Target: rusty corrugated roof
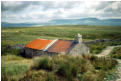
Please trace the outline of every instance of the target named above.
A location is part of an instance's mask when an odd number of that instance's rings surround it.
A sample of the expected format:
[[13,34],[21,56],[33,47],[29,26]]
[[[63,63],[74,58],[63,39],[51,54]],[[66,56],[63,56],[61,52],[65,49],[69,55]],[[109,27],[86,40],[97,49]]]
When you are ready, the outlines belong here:
[[61,52],[65,52],[71,47],[72,43],[72,41],[66,40],[57,40],[51,47],[46,50],[49,52],[57,52],[57,53]]
[[52,40],[39,39],[34,39],[36,40],[31,41],[29,44],[25,45],[25,47],[34,49],[41,50],[45,48],[51,41],[52,43]]

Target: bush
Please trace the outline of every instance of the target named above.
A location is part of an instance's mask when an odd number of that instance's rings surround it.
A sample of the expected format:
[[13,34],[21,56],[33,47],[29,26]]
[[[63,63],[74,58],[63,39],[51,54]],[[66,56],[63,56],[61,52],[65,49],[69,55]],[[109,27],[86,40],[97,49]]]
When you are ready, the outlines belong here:
[[[25,69],[24,65],[19,66],[16,64],[11,64],[12,66],[8,65],[10,66],[6,67],[2,64],[2,78],[4,79],[9,79],[4,77],[8,76],[7,77],[11,75],[14,76],[18,75],[19,74],[23,76],[22,77],[21,80],[19,77],[18,80],[21,81],[80,81],[103,81],[104,78],[106,74],[110,71],[115,67],[117,63],[114,59],[105,57],[97,57],[92,55],[88,55],[76,56],[74,57],[70,55],[59,55],[61,56],[56,56],[50,57],[46,56],[40,57],[35,57],[33,60],[33,64],[28,71],[28,69]],[[23,75],[22,74],[26,73]]]
[[121,47],[115,47],[110,54],[110,56],[114,58],[121,59]]
[[4,74],[5,75],[1,75],[1,81],[17,81],[19,80],[14,77],[8,77],[8,76]]
[[88,45],[90,48],[90,52],[93,54],[97,54],[101,52],[102,50],[106,48],[106,45],[103,43],[98,43],[94,44],[90,44]]
[[59,68],[57,72],[57,74],[66,78],[67,80],[72,81],[72,80],[76,75],[77,77],[77,75],[79,72],[79,67],[76,66],[76,63],[75,65],[72,63],[66,63],[62,62],[64,63],[59,64]]
[[117,61],[111,58],[102,57],[98,57],[95,61],[92,61],[92,63],[95,68],[95,69],[100,70],[109,70],[115,67],[117,63]]
[[11,49],[10,50],[9,45],[3,43],[1,46],[1,53],[2,57],[4,55],[12,54],[10,55],[19,55],[19,50],[17,49]]
[[99,53],[108,46],[112,46],[121,45],[121,42],[119,41],[120,42],[116,41],[111,41],[109,42],[104,42],[92,44],[88,44],[88,45],[90,48],[90,53],[94,54],[98,54]]
[[79,81],[97,81],[97,79],[98,75],[95,73],[89,71],[85,73],[84,72],[84,76],[83,74],[80,78],[79,76]]
[[58,81],[58,77],[53,73],[47,73],[45,79],[45,81]]
[[26,75],[18,81],[58,81],[58,77],[52,72],[48,72],[40,70],[38,71],[34,71],[28,70],[30,71],[26,72]]
[[[45,81],[45,79],[43,78],[44,76],[43,75],[44,75],[43,71],[31,71],[30,70],[26,72],[26,74],[24,75],[25,76],[19,79],[19,81]],[[43,77],[42,77],[43,76]]]
[[76,76],[77,78],[77,75],[81,73],[82,74],[91,68],[90,64],[88,64],[87,60],[84,59],[80,57],[69,57],[71,58],[67,58],[66,61],[64,61],[59,64],[59,68],[58,69],[57,74],[64,77],[69,81],[73,81]]
[[43,57],[36,57],[34,60],[34,65],[32,67],[36,69],[42,69],[49,70],[53,70],[54,66],[54,64],[52,60],[50,60],[52,59],[47,56]]

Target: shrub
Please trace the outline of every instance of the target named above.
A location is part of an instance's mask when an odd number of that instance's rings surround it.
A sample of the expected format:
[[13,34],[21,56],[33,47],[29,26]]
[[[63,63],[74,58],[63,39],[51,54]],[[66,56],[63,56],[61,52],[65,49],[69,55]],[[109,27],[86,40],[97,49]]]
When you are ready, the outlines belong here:
[[[64,77],[68,80],[72,80],[74,76],[75,76],[76,76],[78,72],[78,67],[76,70],[76,66],[70,63],[61,63],[59,66],[59,70],[58,68],[57,74]],[[75,72],[74,73],[74,71],[75,71]],[[74,75],[74,74],[75,74],[76,75]]]
[[47,73],[45,79],[45,81],[58,81],[58,77],[53,73]]
[[1,76],[1,81],[17,81],[19,80],[15,78],[17,77],[9,77],[5,74],[4,74],[2,75]]
[[121,59],[121,47],[115,47],[110,54],[110,56],[114,58]]
[[[46,56],[42,57],[35,57],[33,60],[33,64],[28,71],[28,69],[25,69],[24,65],[18,66],[18,64],[10,64],[13,66],[8,65],[8,67],[6,67],[3,63],[2,70],[2,76],[3,74],[5,75],[1,77],[3,78],[4,80],[6,76],[15,76],[19,74],[23,76],[22,77],[19,81],[80,81],[103,81],[104,78],[107,73],[114,68],[117,63],[114,59],[105,57],[97,57],[92,55],[88,55],[76,56],[75,57],[70,55],[59,55],[61,56],[56,56],[50,57]],[[22,75],[22,74],[26,73],[24,74],[26,75]],[[8,79],[7,77],[6,79]]]
[[44,72],[42,71],[29,71],[31,70],[27,71],[25,75],[23,76],[25,77],[20,78],[19,81],[45,81],[43,74],[44,76]]
[[28,70],[30,71],[26,72],[26,75],[18,81],[58,81],[58,77],[52,72],[48,72],[40,70],[38,71],[34,71]]
[[88,45],[90,48],[90,52],[93,54],[98,54],[99,53],[108,46],[112,46],[121,45],[121,42],[119,41],[111,41],[109,42],[104,42],[92,44],[88,44]]
[[8,78],[6,74],[2,74],[1,76],[1,80],[4,81],[8,81]]
[[116,66],[117,62],[117,61],[111,58],[102,57],[98,57],[95,61],[92,61],[92,63],[95,68],[95,69],[102,70],[109,70]]
[[59,65],[59,67],[57,71],[57,74],[64,77],[69,81],[73,81],[75,77],[76,79],[77,75],[81,73],[82,74],[91,68],[91,69],[93,68],[89,65],[91,64],[88,64],[87,60],[84,59],[80,57],[71,57],[71,56],[67,58],[66,61],[61,62]]
[[103,43],[98,43],[94,44],[90,44],[88,45],[90,48],[90,52],[93,54],[97,54],[101,52],[102,50],[106,48],[106,45]]
[[51,70],[54,68],[54,64],[52,60],[50,60],[52,59],[47,56],[44,57],[36,57],[34,60],[34,65],[32,67],[36,69],[40,69]]
[[17,49],[11,49],[10,50],[9,45],[3,43],[1,47],[1,55],[9,55],[7,54],[15,55],[19,55],[19,50]]

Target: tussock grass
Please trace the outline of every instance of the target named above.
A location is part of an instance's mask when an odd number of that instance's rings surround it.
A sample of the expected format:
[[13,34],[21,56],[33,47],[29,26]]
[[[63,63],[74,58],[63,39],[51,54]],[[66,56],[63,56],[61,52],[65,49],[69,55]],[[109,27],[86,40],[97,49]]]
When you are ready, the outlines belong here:
[[[95,56],[89,55],[76,56],[74,57],[70,55],[62,55],[58,56],[55,56],[51,57],[51,58],[47,56],[34,58],[34,61],[32,66],[30,66],[34,68],[35,69],[30,69],[27,74],[23,79],[26,80],[28,79],[27,76],[29,76],[29,77],[29,79],[31,79],[30,76],[32,76],[37,79],[42,79],[39,81],[73,81],[77,80],[82,81],[103,81],[104,78],[107,73],[114,68],[117,63],[114,59],[106,58],[100,58]],[[37,73],[41,71],[41,70],[45,71],[38,74],[41,74],[39,75],[40,77],[36,77],[35,75],[36,71]],[[50,67],[54,69],[52,69],[50,71]],[[44,77],[41,77],[42,75]]]
[[2,74],[7,74],[7,76],[11,76],[20,74],[26,71],[27,70],[27,66],[29,65],[23,64],[9,64],[11,65],[1,67]]
[[[114,69],[117,63],[114,59],[110,58],[101,58],[91,55],[74,56],[70,55],[61,55],[57,56],[48,57],[50,56],[37,57],[33,58],[33,62],[31,62],[31,66],[27,63],[22,62],[22,61],[23,60],[18,59],[15,64],[12,59],[15,61],[14,57],[10,59],[10,56],[8,60],[12,61],[10,62],[6,62],[7,60],[4,61],[7,63],[2,63],[2,80],[5,81],[7,79],[9,80],[7,81],[14,79],[18,81],[103,81],[105,76],[106,75],[112,70]],[[16,63],[20,62],[21,62],[20,64],[16,64]],[[3,56],[2,57],[3,59]]]
[[90,48],[90,53],[94,54],[98,54],[102,52],[102,50],[106,48],[108,46],[112,46],[121,45],[121,42],[119,41],[111,41],[109,42],[105,42],[92,44],[88,44],[88,45]]
[[[52,58],[48,57],[43,57],[32,60],[30,59],[21,58],[20,56],[15,56],[18,55],[18,50],[14,50],[6,49],[9,45],[21,44],[25,44],[37,38],[52,39],[57,39],[55,38],[72,40],[77,33],[79,33],[83,35],[84,42],[85,41],[87,41],[95,39],[116,39],[121,37],[121,31],[120,33],[121,27],[103,26],[86,26],[74,25],[72,26],[58,26],[44,27],[18,28],[2,28],[1,37],[2,47],[1,51],[2,55],[2,77],[2,81],[103,81],[104,78],[107,73],[114,68],[117,63],[116,62],[114,59],[103,58],[99,58],[94,56],[90,56],[74,57],[70,55],[66,55],[54,56]],[[111,43],[107,44],[104,43],[100,44],[90,45],[91,51],[92,54],[101,52],[107,45],[116,45],[115,41]],[[31,67],[33,68],[35,69],[31,69]],[[6,55],[8,56],[3,56]]]
[[2,56],[1,59],[1,77],[2,81],[18,81],[19,78],[23,77],[23,73],[24,75],[26,72],[29,68],[31,64],[32,63],[30,59],[26,59],[19,56],[11,55],[5,55],[7,56]]
[[54,39],[58,38],[65,39],[69,39],[69,40],[74,38],[74,36],[78,33],[82,34],[84,39],[89,39],[87,40],[96,39],[105,39],[103,38],[110,39],[116,39],[120,37],[121,37],[121,31],[120,33],[121,27],[105,26],[83,26],[77,25],[73,25],[71,26],[59,26],[43,27],[39,27],[19,28],[15,27],[17,28],[2,28],[2,34],[1,32],[2,36],[1,34],[2,39],[2,43],[4,43],[4,42],[8,44],[18,44],[23,43],[21,44],[27,43],[32,40],[35,40],[33,39],[40,37],[38,38]]
[[118,63],[115,59],[107,57],[98,57],[91,55],[82,55],[82,57],[90,61],[94,67],[95,69],[100,70],[105,70],[103,71],[109,70],[115,67],[117,64]]
[[110,56],[114,58],[121,59],[121,47],[115,47],[110,54]]
[[52,70],[54,67],[53,63],[54,64],[52,61],[52,59],[46,56],[43,57],[38,57],[34,58],[34,63],[32,67],[34,69],[41,69]]
[[8,54],[10,55],[2,56],[1,55],[2,60],[6,61],[10,61],[19,60],[23,60],[24,58],[19,56]]

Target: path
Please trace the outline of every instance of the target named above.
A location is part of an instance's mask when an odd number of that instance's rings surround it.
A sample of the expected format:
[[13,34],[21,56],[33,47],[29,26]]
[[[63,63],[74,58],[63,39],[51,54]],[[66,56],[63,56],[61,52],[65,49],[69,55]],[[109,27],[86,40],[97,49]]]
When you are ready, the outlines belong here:
[[116,72],[118,75],[118,79],[115,81],[121,81],[121,60],[117,60],[119,64]]
[[[109,53],[110,55],[110,53],[113,49],[115,47],[121,47],[121,45],[117,45],[119,46],[109,46],[100,53],[96,55],[99,57],[106,56],[108,56]],[[117,59],[118,63],[117,71],[116,72],[118,76],[117,80],[115,81],[121,81],[121,60]]]
[[105,56],[106,56],[113,50],[114,46],[108,46],[107,48],[103,50],[100,54],[97,54],[98,57]]
[[114,47],[121,47],[121,45],[116,45],[118,46],[107,46],[106,49],[104,49],[101,53],[97,54],[98,57],[105,56],[106,56],[112,51]]

